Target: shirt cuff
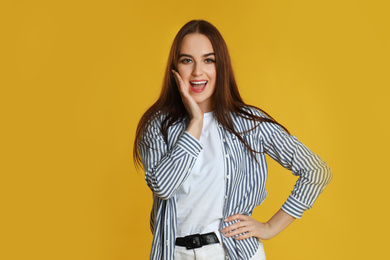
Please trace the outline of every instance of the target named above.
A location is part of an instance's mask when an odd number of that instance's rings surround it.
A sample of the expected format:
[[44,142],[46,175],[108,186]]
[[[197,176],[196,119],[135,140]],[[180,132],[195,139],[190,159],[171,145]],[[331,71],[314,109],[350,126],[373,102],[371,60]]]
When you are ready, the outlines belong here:
[[289,196],[287,200],[282,206],[282,210],[294,217],[300,219],[302,216],[305,210],[307,210],[311,208],[310,206],[304,204],[293,197],[291,196]]
[[185,131],[178,141],[176,145],[180,147],[184,150],[189,154],[194,157],[197,157],[202,149],[203,149],[203,145],[201,144],[199,140],[194,137],[186,131]]

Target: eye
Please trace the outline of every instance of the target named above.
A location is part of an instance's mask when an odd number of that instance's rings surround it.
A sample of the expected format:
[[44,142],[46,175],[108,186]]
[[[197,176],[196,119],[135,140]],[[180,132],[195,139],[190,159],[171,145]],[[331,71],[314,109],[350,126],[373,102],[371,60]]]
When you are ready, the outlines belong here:
[[205,59],[205,63],[213,63],[216,61],[210,58],[206,58],[208,59]]
[[185,58],[179,61],[182,63],[191,63],[192,61],[192,60],[188,58]]

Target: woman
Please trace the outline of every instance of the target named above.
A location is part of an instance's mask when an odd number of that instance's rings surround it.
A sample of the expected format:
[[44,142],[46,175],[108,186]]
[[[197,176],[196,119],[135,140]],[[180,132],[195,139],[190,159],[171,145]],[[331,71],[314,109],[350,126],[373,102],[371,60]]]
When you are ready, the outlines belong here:
[[[234,76],[226,44],[218,30],[208,22],[201,20],[193,20],[184,25],[175,37],[169,56],[161,93],[157,101],[145,113],[138,124],[134,148],[134,158],[136,163],[143,165],[146,181],[153,193],[154,200],[151,215],[151,228],[153,235],[153,240],[150,259],[216,259],[265,259],[262,243],[260,239],[269,239],[275,236],[288,226],[294,219],[301,218],[303,212],[311,207],[316,199],[332,178],[331,172],[327,164],[309,150],[270,116],[259,108],[245,104],[240,96]],[[250,217],[254,208],[262,203],[266,196],[265,188],[267,173],[265,152],[299,178],[287,200],[270,220],[264,224]]]

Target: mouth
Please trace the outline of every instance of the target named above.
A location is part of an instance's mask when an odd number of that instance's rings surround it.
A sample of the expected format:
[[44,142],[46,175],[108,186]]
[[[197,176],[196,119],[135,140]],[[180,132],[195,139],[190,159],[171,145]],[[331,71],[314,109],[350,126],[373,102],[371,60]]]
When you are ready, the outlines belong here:
[[190,81],[191,89],[192,91],[196,93],[200,93],[204,91],[207,85],[208,81],[204,80],[198,80],[194,81]]

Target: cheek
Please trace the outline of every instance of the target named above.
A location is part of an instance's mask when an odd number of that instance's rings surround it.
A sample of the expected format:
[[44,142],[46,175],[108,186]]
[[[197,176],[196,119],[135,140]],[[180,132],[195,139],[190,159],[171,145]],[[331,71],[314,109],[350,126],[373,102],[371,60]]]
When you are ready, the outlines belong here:
[[186,78],[188,78],[189,71],[187,67],[183,66],[180,66],[179,64],[178,68],[178,72],[183,79]]
[[215,68],[211,68],[207,71],[209,72],[207,73],[210,79],[213,79],[215,82],[216,78],[216,72]]

